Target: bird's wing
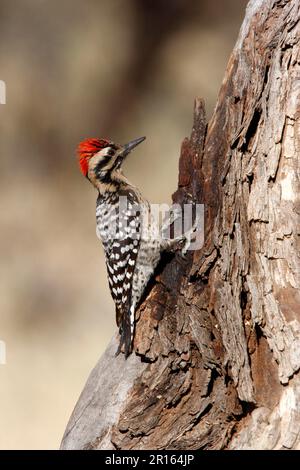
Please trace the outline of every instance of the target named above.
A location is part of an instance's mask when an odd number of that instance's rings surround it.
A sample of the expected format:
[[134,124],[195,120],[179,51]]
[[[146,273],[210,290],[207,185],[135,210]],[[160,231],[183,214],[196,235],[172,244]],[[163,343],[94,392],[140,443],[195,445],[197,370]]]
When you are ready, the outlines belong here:
[[134,312],[130,312],[131,303],[132,281],[139,249],[141,236],[141,215],[138,209],[136,200],[128,197],[126,207],[117,212],[116,223],[111,232],[111,236],[106,239],[104,246],[110,291],[116,307],[116,320],[121,336],[119,351],[124,343],[126,351],[130,352],[134,329]]

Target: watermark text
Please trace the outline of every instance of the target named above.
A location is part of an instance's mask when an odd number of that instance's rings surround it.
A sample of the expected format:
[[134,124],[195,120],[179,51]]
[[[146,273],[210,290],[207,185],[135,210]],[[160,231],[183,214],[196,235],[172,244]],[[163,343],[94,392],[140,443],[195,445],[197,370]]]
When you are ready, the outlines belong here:
[[157,241],[163,246],[168,246],[173,241],[185,244],[185,251],[191,251],[198,250],[203,246],[204,240],[204,204],[189,203],[181,205],[177,204],[170,206],[166,204],[141,204],[132,202],[125,196],[120,196],[118,204],[112,205],[104,203],[98,206],[96,214],[99,225],[98,234],[103,241],[116,240],[120,242],[131,239],[133,249],[137,250],[138,241],[141,239],[146,242],[153,242]]
[[6,104],[6,83],[2,80],[0,80],[0,104]]
[[4,341],[0,340],[0,365],[5,365],[6,363],[6,343]]

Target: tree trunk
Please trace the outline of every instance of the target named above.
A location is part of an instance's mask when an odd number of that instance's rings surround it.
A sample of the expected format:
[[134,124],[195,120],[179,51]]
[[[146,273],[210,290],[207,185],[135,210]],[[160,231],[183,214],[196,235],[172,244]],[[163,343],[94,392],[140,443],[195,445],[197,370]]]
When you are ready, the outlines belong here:
[[236,46],[230,58],[213,117],[207,127],[203,102],[196,99],[193,131],[190,138],[183,141],[179,165],[179,185],[173,201],[183,203],[192,195],[194,201],[205,203],[205,242],[202,249],[182,258],[179,252],[162,260],[163,267],[147,297],[140,307],[135,343],[135,352],[126,361],[122,355],[116,359],[117,337],[113,338],[107,350],[92,372],[71,417],[62,442],[62,449],[259,449],[300,448],[300,270],[299,229],[300,207],[299,195],[300,113],[300,0],[250,0]]

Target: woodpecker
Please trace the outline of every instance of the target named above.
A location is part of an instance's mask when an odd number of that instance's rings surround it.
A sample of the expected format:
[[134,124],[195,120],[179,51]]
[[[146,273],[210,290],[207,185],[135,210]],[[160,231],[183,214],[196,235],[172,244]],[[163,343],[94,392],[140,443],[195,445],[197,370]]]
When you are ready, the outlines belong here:
[[130,183],[123,173],[121,167],[127,155],[138,145],[144,141],[146,137],[140,137],[124,145],[117,144],[108,139],[90,138],[86,139],[80,143],[77,150],[81,172],[91,182],[98,192],[96,207],[96,233],[104,248],[108,279],[111,294],[115,304],[116,314],[116,320],[120,335],[120,341],[116,356],[122,351],[126,358],[132,352],[135,327],[135,311],[145,289],[160,259],[162,252],[171,248],[178,240],[163,237],[155,219],[151,214],[149,202],[143,197],[138,189]]

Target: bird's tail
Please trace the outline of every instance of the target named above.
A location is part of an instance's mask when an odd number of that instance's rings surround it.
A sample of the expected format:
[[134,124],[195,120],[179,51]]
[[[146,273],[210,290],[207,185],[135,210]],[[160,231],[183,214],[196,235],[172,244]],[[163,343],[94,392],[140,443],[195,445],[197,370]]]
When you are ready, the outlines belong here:
[[118,349],[115,356],[118,356],[123,349],[124,354],[126,359],[131,353],[133,348],[133,344],[135,324],[135,306],[131,304],[131,307],[123,314],[119,328],[120,338]]

